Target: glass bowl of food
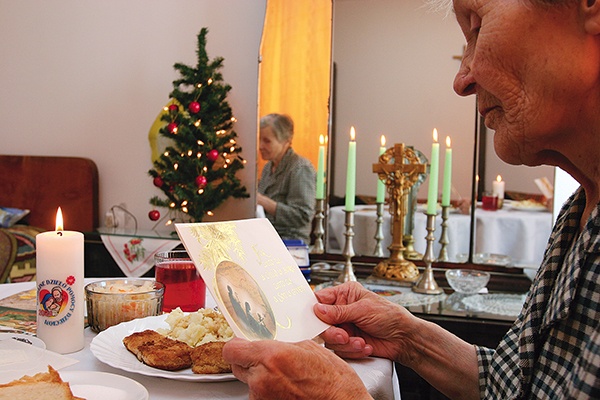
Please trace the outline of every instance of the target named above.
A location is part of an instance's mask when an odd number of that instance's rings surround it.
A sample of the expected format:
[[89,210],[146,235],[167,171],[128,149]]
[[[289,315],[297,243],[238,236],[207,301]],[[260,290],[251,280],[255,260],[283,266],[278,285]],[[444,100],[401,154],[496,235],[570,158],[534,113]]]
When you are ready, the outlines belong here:
[[92,331],[99,332],[117,324],[139,318],[160,315],[162,311],[162,306],[164,291],[164,285],[153,280],[124,278],[103,280],[91,283],[85,286],[88,323]]
[[449,285],[457,292],[461,293],[470,294],[478,293],[480,291],[485,288],[490,278],[490,274],[487,272],[478,270],[462,269],[450,269],[445,271],[445,275]]

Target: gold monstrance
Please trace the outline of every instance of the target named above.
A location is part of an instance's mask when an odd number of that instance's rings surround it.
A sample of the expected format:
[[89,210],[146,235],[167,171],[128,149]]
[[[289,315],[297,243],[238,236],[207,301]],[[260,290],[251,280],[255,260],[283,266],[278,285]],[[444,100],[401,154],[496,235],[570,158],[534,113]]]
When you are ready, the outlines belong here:
[[386,260],[380,262],[374,269],[374,275],[378,277],[412,284],[418,279],[419,275],[418,269],[414,263],[405,259],[403,255],[405,248],[403,244],[404,224],[407,211],[407,199],[410,188],[418,181],[419,175],[426,172],[426,164],[421,164],[418,156],[413,149],[402,144],[395,144],[393,148],[387,149],[379,158],[379,162],[373,165],[373,172],[378,174],[379,178],[385,182],[388,194],[389,210],[392,217],[391,233],[392,237],[392,244],[388,247],[391,256]]

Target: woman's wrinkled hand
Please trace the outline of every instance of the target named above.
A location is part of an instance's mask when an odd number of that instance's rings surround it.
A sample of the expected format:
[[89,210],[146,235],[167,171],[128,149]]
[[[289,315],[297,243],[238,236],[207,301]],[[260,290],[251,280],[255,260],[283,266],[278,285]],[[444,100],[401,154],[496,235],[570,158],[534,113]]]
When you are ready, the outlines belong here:
[[228,342],[223,349],[223,356],[226,361],[231,364],[234,375],[243,382],[249,385],[249,399],[309,399],[313,400],[326,399],[371,399],[364,385],[353,369],[343,360],[330,351],[313,341],[304,341],[296,343],[286,343],[272,340],[252,341],[236,338]]
[[366,289],[358,283],[352,282],[324,289],[315,293],[320,303],[314,306],[315,314],[324,322],[333,325],[320,335],[327,347],[333,350],[343,358],[360,358],[372,355],[406,363],[413,352],[413,348],[410,342],[418,330],[419,320],[402,307],[390,302],[378,295]]

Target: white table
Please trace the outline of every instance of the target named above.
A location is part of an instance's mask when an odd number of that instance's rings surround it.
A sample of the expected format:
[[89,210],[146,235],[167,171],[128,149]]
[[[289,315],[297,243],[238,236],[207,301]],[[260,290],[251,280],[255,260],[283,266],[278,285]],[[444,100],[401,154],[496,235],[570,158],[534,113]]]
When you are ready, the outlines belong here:
[[[476,221],[475,230],[475,252],[508,255],[515,266],[538,266],[541,262],[544,250],[552,228],[552,217],[550,212],[515,210],[505,208],[495,211],[487,211],[477,207],[475,214]],[[375,236],[377,227],[376,222],[376,205],[360,205],[355,207],[353,247],[356,255],[373,255],[376,244]],[[470,215],[451,212],[448,219],[448,243],[447,248],[450,261],[459,261],[461,254],[468,254],[470,234]],[[328,225],[330,238],[329,242],[332,252],[340,251],[345,243],[345,218],[344,205],[329,208]],[[413,236],[415,250],[424,254],[426,247],[426,216],[422,211],[415,214]],[[386,208],[384,212],[383,227],[384,238],[381,244],[385,257],[389,256],[388,247],[391,243],[391,217]],[[438,256],[441,247],[440,242],[442,216],[438,214],[436,221],[434,256]]]
[[[85,332],[85,346],[83,350],[66,356],[79,360],[79,362],[62,370],[69,371],[98,371],[116,374],[128,377],[142,384],[147,389],[152,400],[189,399],[248,399],[248,386],[240,381],[214,382],[209,383],[178,381],[155,377],[146,376],[117,369],[101,362],[91,353],[89,345],[96,334],[86,327]],[[372,396],[377,399],[400,399],[398,382],[393,363],[389,360],[377,358],[369,358],[361,361],[349,361],[349,363],[357,372]],[[0,284],[0,299],[35,287],[35,282]],[[214,299],[207,294],[207,308],[215,305]],[[102,278],[87,278],[85,283],[98,280]]]

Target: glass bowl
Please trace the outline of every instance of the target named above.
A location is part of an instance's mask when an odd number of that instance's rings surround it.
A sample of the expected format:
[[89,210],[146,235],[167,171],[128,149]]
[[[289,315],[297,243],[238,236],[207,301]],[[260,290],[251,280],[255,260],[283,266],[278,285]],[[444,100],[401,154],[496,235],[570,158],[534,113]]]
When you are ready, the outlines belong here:
[[104,280],[91,283],[85,286],[85,291],[89,326],[94,332],[99,332],[117,324],[139,318],[160,315],[162,311],[162,307],[164,291],[164,285],[153,280],[124,278]]
[[472,294],[477,293],[486,286],[490,278],[490,274],[484,271],[463,269],[449,269],[444,273],[449,284],[456,292],[468,294]]

